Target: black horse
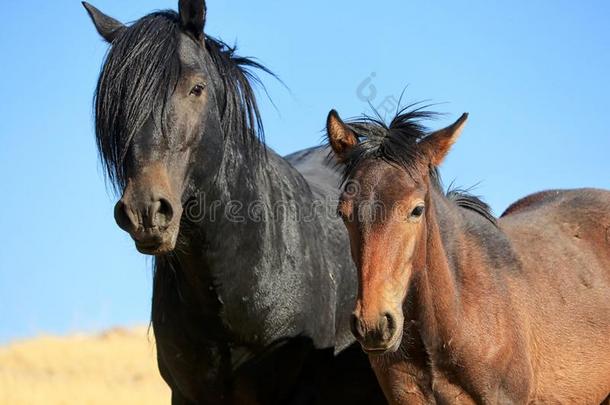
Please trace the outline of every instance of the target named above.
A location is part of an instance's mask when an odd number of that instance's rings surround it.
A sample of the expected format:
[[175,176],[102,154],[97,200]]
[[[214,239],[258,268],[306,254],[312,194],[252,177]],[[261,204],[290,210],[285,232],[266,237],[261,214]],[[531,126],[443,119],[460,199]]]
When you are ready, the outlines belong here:
[[250,82],[256,80],[249,68],[266,69],[253,60],[235,55],[233,48],[203,33],[206,11],[203,0],[179,0],[179,14],[172,11],[153,12],[128,27],[84,3],[99,33],[111,46],[100,75],[95,98],[96,140],[107,174],[122,196],[114,211],[118,225],[131,235],[139,252],[156,256],[151,318],[157,341],[159,371],[172,389],[172,403],[384,403],[383,397],[365,355],[355,346],[348,326],[357,286],[355,270],[345,253],[349,245],[339,220],[332,215],[338,191],[339,177],[327,160],[327,151],[319,148],[298,152],[283,159],[263,144],[259,112]]

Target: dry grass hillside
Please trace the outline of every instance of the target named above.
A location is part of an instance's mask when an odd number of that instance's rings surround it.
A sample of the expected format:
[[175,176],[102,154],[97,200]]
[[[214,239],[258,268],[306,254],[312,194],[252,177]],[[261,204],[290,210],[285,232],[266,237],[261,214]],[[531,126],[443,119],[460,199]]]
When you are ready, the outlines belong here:
[[148,336],[146,327],[133,329],[114,329],[104,333],[90,336],[82,335],[66,337],[40,337],[11,344],[0,348],[0,404],[14,405],[99,404],[170,404],[170,392],[157,371],[153,338]]

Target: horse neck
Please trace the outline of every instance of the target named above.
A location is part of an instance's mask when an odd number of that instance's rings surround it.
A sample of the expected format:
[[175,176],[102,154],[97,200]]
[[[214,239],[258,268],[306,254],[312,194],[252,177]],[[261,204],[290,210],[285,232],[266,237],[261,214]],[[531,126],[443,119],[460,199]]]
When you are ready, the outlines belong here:
[[[305,183],[303,177],[282,158],[251,135],[249,139],[239,136],[235,136],[226,141],[223,162],[218,175],[217,190],[220,198],[242,201],[244,203],[250,203],[265,199],[276,192],[282,195],[296,187]],[[278,181],[278,172],[286,172],[290,174],[287,182]]]
[[461,268],[460,263],[460,258],[469,253],[464,250],[470,246],[461,246],[459,242],[463,233],[464,220],[458,208],[446,198],[442,192],[431,187],[426,203],[427,207],[425,241],[425,249],[421,249],[419,260],[417,279],[417,287],[419,318],[422,329],[421,334],[427,346],[432,345],[438,346],[447,341],[459,327],[460,321],[460,287],[458,279]]
[[[300,186],[306,182],[297,170],[289,170],[290,166],[285,160],[280,158],[261,141],[257,137],[253,129],[251,133],[242,133],[241,129],[236,132],[227,133],[227,127],[221,121],[221,114],[218,110],[211,120],[211,124],[216,130],[217,142],[222,143],[222,157],[218,167],[214,169],[216,173],[211,183],[205,181],[195,185],[195,189],[202,186],[206,188],[203,192],[214,194],[214,198],[225,201],[236,200],[246,204],[257,201],[272,189],[279,189],[294,186],[293,182],[279,184],[276,178],[279,166],[290,172]],[[206,65],[213,83],[213,96],[217,106],[226,104],[225,85],[221,78],[227,72],[220,72],[209,56],[206,54]],[[206,146],[202,145],[203,154],[206,155]],[[242,111],[235,114],[241,115]]]
[[[298,209],[297,214],[315,213],[314,195],[304,177],[288,162],[256,139],[238,134],[224,134],[222,156],[213,175],[201,173],[196,177],[199,181],[192,185],[193,193],[197,198],[198,221],[189,221],[189,227],[181,227],[181,239],[187,248],[180,254],[197,256],[208,265],[206,272],[218,287],[215,292],[225,303],[225,309],[244,299],[248,299],[257,292],[254,287],[269,288],[273,286],[272,278],[285,278],[285,289],[296,291],[274,292],[278,296],[277,305],[294,306],[289,299],[291,295],[306,296],[318,288],[320,296],[328,296],[328,302],[333,302],[334,285],[331,279],[316,274],[327,270],[327,263],[332,257],[320,240],[311,240],[313,236],[329,226],[322,216],[314,215],[305,220],[291,211],[294,206]],[[203,277],[201,269],[193,268],[190,272],[196,280]],[[334,309],[313,307],[304,312],[326,311],[334,313]],[[249,214],[261,209],[266,217],[254,218]],[[313,278],[308,276],[309,272],[317,275]],[[309,251],[320,252],[312,256]],[[189,212],[188,203],[184,211]],[[273,291],[264,291],[271,295]]]
[[[195,196],[194,205],[186,204],[184,219],[180,231],[178,255],[181,263],[186,263],[184,270],[186,281],[195,296],[204,296],[199,302],[219,300],[222,304],[223,325],[240,337],[256,337],[257,341],[267,343],[286,336],[301,334],[312,337],[317,345],[325,347],[333,343],[335,336],[335,307],[337,290],[331,270],[337,272],[341,268],[334,260],[333,250],[315,236],[331,225],[315,210],[314,195],[304,177],[287,161],[268,148],[251,133],[224,133],[230,125],[222,125],[220,112],[216,112],[207,117],[205,141],[197,151],[193,172],[190,178],[189,195]],[[263,211],[268,217],[252,218],[249,214],[249,206]],[[222,87],[214,86],[214,95],[218,105],[222,105]],[[296,214],[316,214],[305,220],[292,212],[292,206],[302,210]],[[214,75],[213,84],[223,86],[222,82]]]

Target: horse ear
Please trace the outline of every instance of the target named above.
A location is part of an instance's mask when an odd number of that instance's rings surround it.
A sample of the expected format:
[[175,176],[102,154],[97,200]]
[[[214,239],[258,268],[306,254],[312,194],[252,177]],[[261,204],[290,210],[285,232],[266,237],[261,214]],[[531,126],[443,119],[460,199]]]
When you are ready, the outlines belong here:
[[109,44],[126,28],[125,25],[113,18],[106,15],[90,4],[83,1],[82,4],[88,13],[97,31]]
[[179,0],[179,14],[182,27],[185,31],[189,33],[199,40],[203,39],[203,32],[207,10],[206,5],[204,0]]
[[446,156],[452,146],[458,138],[468,118],[468,113],[464,113],[456,122],[449,126],[433,133],[424,138],[420,143],[421,146],[433,165],[436,166],[440,165]]
[[348,153],[353,147],[357,145],[358,141],[357,135],[343,122],[335,110],[331,110],[328,115],[327,120],[327,136],[332,149],[340,162],[344,162]]

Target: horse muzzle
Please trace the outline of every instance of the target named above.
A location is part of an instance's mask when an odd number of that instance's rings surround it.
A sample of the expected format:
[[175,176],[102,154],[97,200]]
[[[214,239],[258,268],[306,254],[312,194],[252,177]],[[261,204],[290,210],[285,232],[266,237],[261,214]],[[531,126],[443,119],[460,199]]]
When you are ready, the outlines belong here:
[[360,343],[365,352],[372,355],[378,355],[396,351],[400,346],[402,338],[402,316],[389,312],[385,312],[377,316],[370,319],[366,319],[358,314],[358,310],[352,315],[351,324],[352,333]]
[[159,255],[171,252],[175,248],[178,232],[171,232],[167,230],[163,231],[153,229],[151,230],[144,230],[141,232],[135,234],[131,234],[133,240],[134,240],[136,248],[141,254],[155,255]]
[[173,202],[171,198],[166,197],[163,193],[153,192],[135,193],[128,187],[122,198],[115,205],[114,213],[115,221],[120,228],[129,233],[135,243],[137,250],[141,253],[151,255],[158,255],[168,253],[174,249],[179,231],[180,219],[182,212],[182,207],[180,203]]

